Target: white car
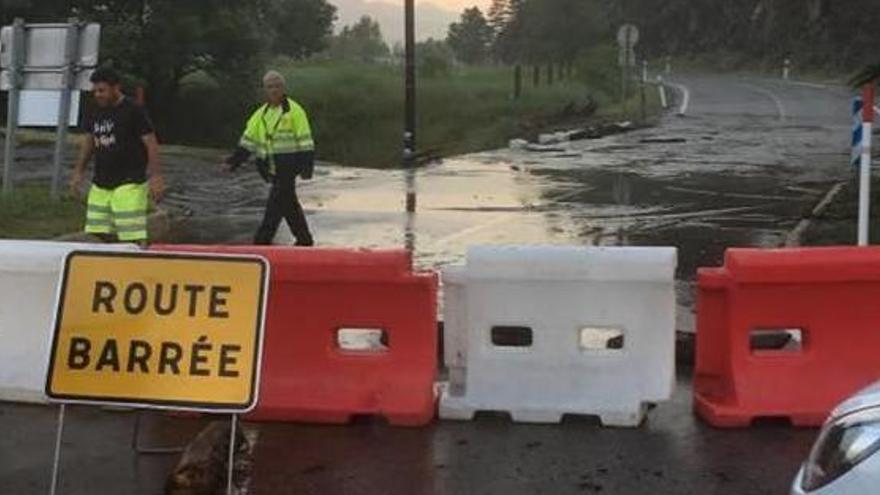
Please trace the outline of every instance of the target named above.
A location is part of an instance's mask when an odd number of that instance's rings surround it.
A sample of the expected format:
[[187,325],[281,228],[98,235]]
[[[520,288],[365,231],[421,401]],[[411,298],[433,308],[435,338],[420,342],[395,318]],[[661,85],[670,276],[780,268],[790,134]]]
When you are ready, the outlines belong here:
[[791,495],[860,495],[880,492],[880,381],[846,400],[835,409],[823,427],[806,462],[799,471],[792,488]]

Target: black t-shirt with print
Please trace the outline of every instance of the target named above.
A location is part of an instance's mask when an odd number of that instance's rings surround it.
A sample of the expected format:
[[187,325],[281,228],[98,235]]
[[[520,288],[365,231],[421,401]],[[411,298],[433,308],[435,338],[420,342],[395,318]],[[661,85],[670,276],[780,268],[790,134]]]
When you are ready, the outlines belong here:
[[94,183],[99,187],[111,189],[127,184],[137,184],[145,182],[147,178],[147,150],[142,137],[155,132],[152,124],[144,111],[128,98],[124,98],[120,103],[108,108],[97,108],[92,116],[86,120],[85,130],[91,134],[94,142],[95,156],[95,164]]

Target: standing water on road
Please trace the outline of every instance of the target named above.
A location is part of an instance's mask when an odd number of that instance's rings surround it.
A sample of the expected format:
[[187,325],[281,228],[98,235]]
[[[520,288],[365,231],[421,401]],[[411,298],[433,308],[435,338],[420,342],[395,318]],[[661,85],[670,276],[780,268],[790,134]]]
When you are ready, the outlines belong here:
[[[565,143],[544,152],[505,149],[452,158],[419,170],[417,178],[419,209],[412,222],[418,266],[431,269],[462,260],[468,245],[508,243],[606,245],[674,245],[680,249],[679,271],[681,304],[690,305],[690,286],[697,267],[719,265],[727,246],[781,247],[804,217],[836,182],[847,176],[848,93],[842,88],[805,86],[761,79],[693,76],[677,80],[690,92],[686,116],[667,115],[657,127],[598,139]],[[323,166],[313,181],[303,183],[300,194],[320,245],[377,247],[404,246],[407,225],[403,172]],[[165,203],[181,218],[171,240],[175,242],[216,243],[248,243],[257,226],[268,189],[250,169],[234,175],[221,173],[211,161],[170,157],[166,167],[172,188]],[[292,242],[286,226],[282,226],[278,242]],[[681,326],[689,327],[686,315]]]

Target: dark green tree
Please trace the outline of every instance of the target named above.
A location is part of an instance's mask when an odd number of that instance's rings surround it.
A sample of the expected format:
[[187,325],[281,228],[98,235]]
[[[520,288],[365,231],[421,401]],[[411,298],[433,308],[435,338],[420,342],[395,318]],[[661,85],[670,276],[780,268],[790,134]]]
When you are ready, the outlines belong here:
[[594,0],[509,0],[509,15],[506,23],[496,39],[495,52],[507,63],[568,63],[574,60],[578,54],[599,43],[608,41],[609,33],[607,15],[601,4]]
[[493,36],[496,36],[504,30],[510,18],[510,0],[492,0],[487,15],[487,20],[493,31]]
[[463,11],[459,21],[450,25],[448,31],[447,42],[458,60],[466,64],[475,65],[485,63],[488,59],[494,35],[493,29],[489,24],[479,8],[475,7]]
[[273,44],[274,51],[298,59],[302,59],[324,50],[329,46],[333,33],[333,25],[337,18],[337,8],[324,0],[275,0],[271,10],[270,18],[274,27],[275,37]]
[[390,56],[390,51],[382,36],[380,24],[368,16],[363,16],[358,22],[350,26],[345,26],[339,34],[332,39],[330,50],[330,56],[335,59],[353,61],[363,63],[375,63]]
[[42,22],[57,21],[66,17],[70,11],[71,6],[69,1],[65,0],[0,0],[0,25],[6,25],[11,24],[15,17],[21,17],[30,22]]
[[[100,22],[102,26],[101,62],[117,68],[130,80],[136,81],[146,89],[148,107],[162,139],[168,141],[214,142],[231,139],[242,113],[253,103],[264,61],[274,34],[272,25],[267,22],[272,0],[71,0],[70,14],[86,21]],[[184,94],[183,82],[192,76],[213,83],[197,93]]]
[[430,78],[445,76],[449,75],[451,72],[455,56],[447,42],[430,39],[417,43],[416,50],[416,58],[419,75],[423,77]]

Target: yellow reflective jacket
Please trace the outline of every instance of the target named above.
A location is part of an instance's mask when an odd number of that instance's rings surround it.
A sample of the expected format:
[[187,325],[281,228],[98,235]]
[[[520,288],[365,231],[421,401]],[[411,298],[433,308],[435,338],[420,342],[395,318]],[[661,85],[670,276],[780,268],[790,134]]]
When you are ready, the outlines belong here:
[[[266,104],[257,109],[249,119],[239,143],[240,148],[257,155],[258,160],[265,161],[269,168],[269,173],[274,174],[278,167],[290,166],[311,168],[315,147],[308,118],[304,109],[292,99],[286,98],[280,107],[271,107]],[[308,158],[304,159],[303,154],[308,154]],[[305,172],[301,169],[298,173]]]

